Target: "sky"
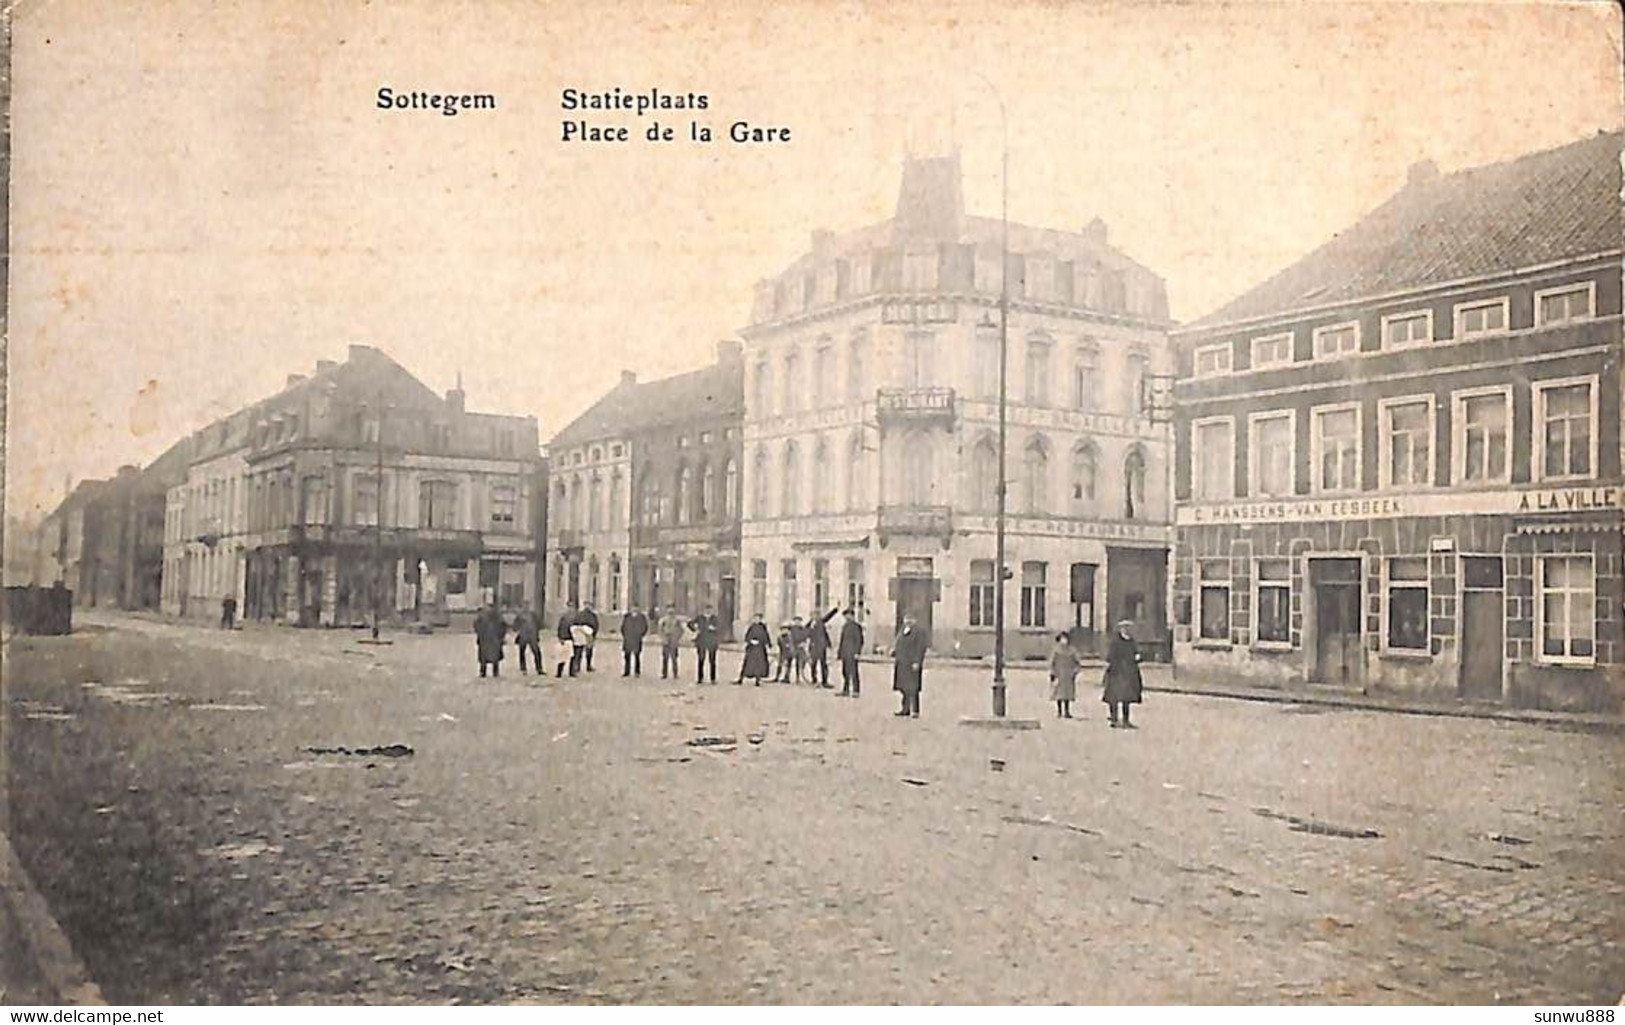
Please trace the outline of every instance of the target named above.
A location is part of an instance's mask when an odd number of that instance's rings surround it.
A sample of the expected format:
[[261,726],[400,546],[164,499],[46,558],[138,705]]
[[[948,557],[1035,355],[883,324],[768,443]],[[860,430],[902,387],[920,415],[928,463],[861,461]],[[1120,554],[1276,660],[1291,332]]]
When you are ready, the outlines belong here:
[[[1173,316],[1193,320],[1303,255],[1399,189],[1411,164],[1430,158],[1446,172],[1560,144],[1622,123],[1620,19],[1613,4],[1506,3],[761,3],[391,2],[296,0],[234,3],[41,0],[14,11],[7,502],[13,516],[55,506],[66,482],[149,461],[188,432],[266,395],[357,341],[382,347],[437,391],[463,379],[471,409],[536,416],[545,439],[632,369],[649,379],[701,366],[747,322],[754,283],[793,262],[816,229],[847,230],[890,216],[904,155],[961,152],[968,212],[998,215],[1002,99],[1007,116],[1012,220],[1075,231],[1100,216],[1114,244],[1167,279]],[[720,137],[734,120],[791,128],[789,144],[564,144],[560,91],[616,88],[708,95],[703,119]],[[497,110],[458,114],[376,109],[377,89],[495,94]],[[648,120],[623,113],[586,115],[640,135]],[[668,118],[682,136],[690,114]]]

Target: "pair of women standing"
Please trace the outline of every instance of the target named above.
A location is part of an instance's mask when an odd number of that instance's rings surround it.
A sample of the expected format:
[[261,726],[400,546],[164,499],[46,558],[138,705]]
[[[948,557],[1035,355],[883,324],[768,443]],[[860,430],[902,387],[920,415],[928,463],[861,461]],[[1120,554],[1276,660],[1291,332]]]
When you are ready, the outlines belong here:
[[[1139,666],[1140,656],[1132,634],[1132,622],[1124,621],[1119,623],[1109,645],[1102,700],[1108,705],[1111,727],[1134,728],[1129,716],[1129,705],[1142,702],[1143,684]],[[1056,636],[1056,645],[1051,657],[1050,676],[1052,684],[1051,700],[1055,702],[1058,718],[1072,718],[1071,705],[1076,696],[1076,677],[1080,664],[1079,654],[1072,646],[1067,634],[1061,633]]]

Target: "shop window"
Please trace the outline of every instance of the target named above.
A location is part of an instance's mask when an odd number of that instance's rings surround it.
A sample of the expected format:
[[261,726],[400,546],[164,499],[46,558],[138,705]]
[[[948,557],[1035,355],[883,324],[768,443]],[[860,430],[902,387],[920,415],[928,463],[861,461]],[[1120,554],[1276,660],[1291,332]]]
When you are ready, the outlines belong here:
[[1596,598],[1595,568],[1592,555],[1545,555],[1540,559],[1538,579],[1540,598],[1537,608],[1541,660],[1554,663],[1591,663],[1595,656]]
[[969,626],[973,628],[994,626],[995,586],[995,571],[994,562],[990,560],[973,560],[970,565],[969,606]]
[[1286,559],[1262,559],[1256,564],[1257,586],[1257,641],[1267,644],[1290,644],[1290,564]]
[[1387,628],[1386,645],[1389,649],[1418,652],[1427,652],[1429,641],[1429,578],[1427,557],[1394,557],[1387,560]]
[[1228,643],[1230,639],[1230,575],[1228,559],[1201,560],[1199,567],[1200,591],[1200,608],[1199,637],[1203,640]]
[[462,595],[466,593],[468,581],[468,571],[467,560],[455,560],[448,563],[445,575],[446,593],[450,595]]
[[827,559],[814,559],[813,564],[813,609],[820,616],[828,607],[830,598],[829,585],[829,563]]
[[1047,585],[1047,563],[1034,561],[1022,563],[1020,626],[1040,629],[1046,625]]

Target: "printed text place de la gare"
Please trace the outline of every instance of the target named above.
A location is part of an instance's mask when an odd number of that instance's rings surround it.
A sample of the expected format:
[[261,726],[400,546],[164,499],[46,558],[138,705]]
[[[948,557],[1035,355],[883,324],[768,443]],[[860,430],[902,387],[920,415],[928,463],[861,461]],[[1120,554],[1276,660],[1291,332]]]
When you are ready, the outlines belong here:
[[376,92],[376,108],[382,110],[405,110],[436,111],[445,116],[454,116],[463,111],[484,111],[497,109],[497,102],[494,94],[476,93],[468,94],[431,92],[420,90],[398,91],[388,86],[382,86]]

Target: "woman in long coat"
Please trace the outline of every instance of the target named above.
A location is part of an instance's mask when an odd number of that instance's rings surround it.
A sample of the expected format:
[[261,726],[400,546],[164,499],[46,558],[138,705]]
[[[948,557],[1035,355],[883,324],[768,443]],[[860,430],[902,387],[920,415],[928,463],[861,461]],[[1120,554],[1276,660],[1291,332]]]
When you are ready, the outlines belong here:
[[1078,655],[1071,645],[1069,636],[1065,631],[1056,635],[1050,666],[1050,677],[1052,685],[1051,698],[1056,704],[1057,716],[1063,718],[1072,718],[1071,705],[1076,696],[1076,678],[1079,667]]
[[769,674],[769,648],[772,638],[766,627],[761,614],[756,613],[744,636],[745,648],[740,678],[735,682],[742,684],[745,678],[751,678],[756,686],[760,686],[761,680]]
[[1103,701],[1108,704],[1111,728],[1135,729],[1130,720],[1129,705],[1142,702],[1143,683],[1139,666],[1140,656],[1132,634],[1132,621],[1121,621],[1110,643],[1104,682]]

